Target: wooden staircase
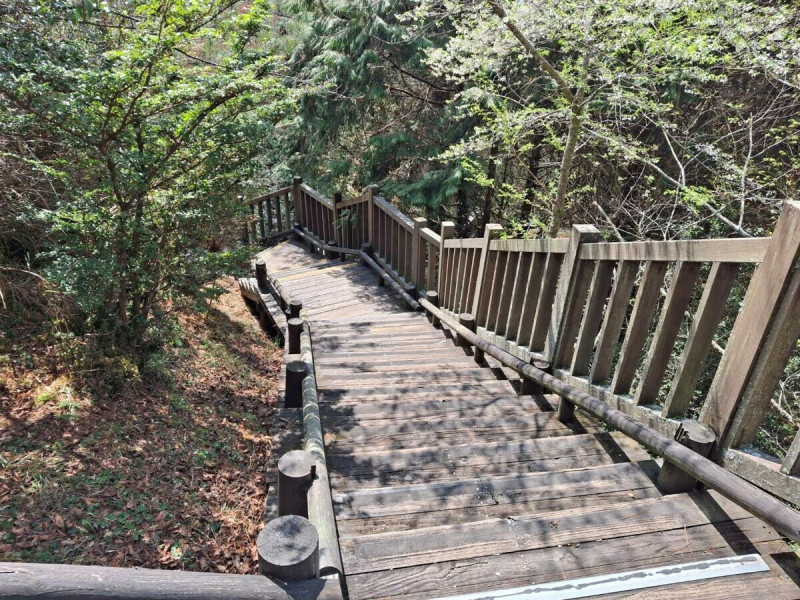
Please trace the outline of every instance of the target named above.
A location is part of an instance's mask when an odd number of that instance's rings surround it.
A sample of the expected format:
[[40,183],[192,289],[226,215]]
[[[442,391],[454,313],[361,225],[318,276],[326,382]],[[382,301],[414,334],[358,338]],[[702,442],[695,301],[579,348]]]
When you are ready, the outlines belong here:
[[[579,413],[576,421],[567,426],[555,418],[559,398],[551,395],[519,395],[519,376],[492,360],[477,365],[470,350],[456,347],[448,328],[435,329],[423,314],[408,312],[391,292],[377,286],[375,274],[359,264],[311,257],[298,242],[287,242],[259,254],[287,293],[303,302],[311,327],[328,466],[347,590],[351,599],[394,598],[431,599],[480,591],[493,598],[495,591],[532,584],[755,553],[763,555],[770,571],[602,596],[612,598],[799,598],[800,592],[793,580],[797,560],[783,539],[771,528],[714,492],[696,492],[663,496],[653,482],[658,466],[635,442],[605,430],[601,423]],[[293,449],[296,439],[272,450],[277,454]]]

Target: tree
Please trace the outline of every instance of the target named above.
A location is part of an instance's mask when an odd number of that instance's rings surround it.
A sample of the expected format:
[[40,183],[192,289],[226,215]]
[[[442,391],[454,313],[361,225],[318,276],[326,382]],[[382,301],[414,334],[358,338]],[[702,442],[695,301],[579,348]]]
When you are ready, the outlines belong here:
[[[549,3],[536,0],[508,3],[497,0],[465,2],[426,0],[412,14],[419,29],[435,20],[452,22],[454,33],[446,45],[428,50],[426,62],[436,76],[464,89],[462,96],[473,98],[472,114],[480,114],[485,123],[443,155],[447,158],[466,157],[473,166],[476,153],[485,156],[500,142],[502,154],[514,158],[525,180],[525,160],[520,149],[529,145],[532,131],[546,140],[547,152],[558,165],[539,186],[549,217],[550,236],[563,226],[569,198],[584,197],[617,232],[634,227],[637,213],[644,213],[660,229],[666,208],[670,224],[659,233],[668,237],[683,235],[710,219],[719,224],[720,231],[744,236],[751,235],[745,215],[753,215],[752,228],[761,225],[760,213],[772,214],[785,193],[794,193],[785,174],[797,172],[797,162],[790,157],[793,140],[776,115],[786,116],[798,108],[797,13],[789,6],[742,1],[677,0],[669,3],[622,0],[610,3],[576,2]],[[633,179],[633,189],[619,190],[627,202],[597,197],[597,185]],[[758,177],[765,169],[774,173],[768,185]],[[769,91],[759,97],[748,92],[757,88]],[[653,235],[638,228],[635,237]]]
[[153,309],[158,302],[182,294],[196,294],[227,265],[234,254],[209,252],[207,245],[221,225],[242,212],[237,193],[255,165],[261,141],[288,106],[286,91],[279,78],[280,61],[257,48],[266,9],[261,2],[162,0],[90,3],[41,3],[36,0],[20,0],[11,6],[15,16],[0,23],[0,130],[6,140],[40,139],[59,148],[20,158],[51,180],[52,203],[31,215],[47,225],[50,245],[37,259],[49,278],[75,298],[90,329],[108,333],[111,345],[126,350],[139,351],[153,322]]

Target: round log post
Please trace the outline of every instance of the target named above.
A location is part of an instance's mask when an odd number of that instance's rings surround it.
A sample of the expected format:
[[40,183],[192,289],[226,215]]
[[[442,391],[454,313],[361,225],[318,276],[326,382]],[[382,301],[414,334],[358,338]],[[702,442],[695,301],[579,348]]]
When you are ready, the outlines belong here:
[[300,300],[292,299],[289,305],[289,318],[291,319],[300,318],[300,312],[302,309],[302,303]]
[[258,535],[257,544],[260,571],[262,575],[273,577],[283,581],[297,581],[317,578],[319,574],[319,538],[316,528],[308,519],[297,515],[287,515],[271,520]]
[[418,290],[416,285],[412,283],[406,283],[404,286],[404,291],[411,297],[416,300],[419,298]]
[[299,354],[301,351],[301,333],[303,329],[303,320],[299,318],[290,318],[287,323],[288,327],[288,350],[289,354]]
[[[461,313],[459,316],[459,324],[465,327],[474,334],[476,331],[476,327],[475,318],[469,313]],[[456,332],[455,345],[461,347],[467,347],[470,345],[465,338]]]
[[361,249],[361,250],[370,257],[374,256],[374,252],[373,245],[370,243],[363,243]]
[[302,408],[302,383],[308,372],[308,366],[305,361],[290,361],[286,366],[286,376],[285,399],[284,408]]
[[[338,252],[332,250],[328,250],[327,252],[327,256],[329,260],[335,260],[340,258],[340,256]],[[328,246],[334,247],[338,246],[336,240],[331,240],[327,242]]]
[[[527,378],[523,375],[521,379],[519,395],[536,395],[544,393],[544,388],[533,380]],[[550,372],[550,366],[548,361],[531,358],[530,364],[536,368],[546,372]]]
[[[675,440],[704,457],[708,457],[712,451],[716,438],[714,432],[708,427],[698,422],[690,420],[683,420],[675,434]],[[688,492],[696,488],[698,481],[665,459],[657,479],[657,484],[663,494],[670,494]]]
[[262,259],[258,259],[255,264],[255,274],[258,286],[262,290],[268,289],[268,285],[269,283],[267,273],[266,262]]
[[308,504],[307,493],[316,475],[316,463],[314,457],[308,452],[301,450],[294,450],[286,453],[278,461],[278,516],[296,515],[308,518]]
[[[426,297],[427,301],[431,303],[435,307],[439,308],[439,299],[438,292],[430,290],[426,292]],[[437,328],[441,326],[439,318],[432,312],[428,311],[428,318],[432,325]]]

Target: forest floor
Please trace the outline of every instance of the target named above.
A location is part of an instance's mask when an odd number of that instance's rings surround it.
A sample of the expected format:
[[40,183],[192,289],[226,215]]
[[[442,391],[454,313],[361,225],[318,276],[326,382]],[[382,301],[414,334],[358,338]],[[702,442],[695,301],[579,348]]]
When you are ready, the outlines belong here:
[[204,313],[185,311],[180,315],[176,341],[161,356],[163,377],[133,377],[117,394],[90,394],[80,389],[77,379],[64,371],[34,336],[9,348],[0,348],[0,560],[172,568],[238,573],[256,573],[255,541],[263,518],[265,498],[265,467],[270,449],[269,425],[274,408],[282,351],[269,340],[245,307],[233,280],[221,282],[227,291]]

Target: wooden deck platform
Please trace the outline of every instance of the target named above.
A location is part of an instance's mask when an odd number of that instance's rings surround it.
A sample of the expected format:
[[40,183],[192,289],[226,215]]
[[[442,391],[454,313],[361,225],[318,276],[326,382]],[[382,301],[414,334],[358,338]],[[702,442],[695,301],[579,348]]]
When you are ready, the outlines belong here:
[[357,263],[333,261],[310,255],[298,242],[286,242],[262,252],[270,273],[292,297],[302,301],[311,325],[327,457],[348,594],[354,600],[385,598],[431,599],[477,592],[491,592],[527,585],[760,552],[770,571],[601,596],[605,598],[773,598],[799,598],[797,556],[775,531],[713,491],[663,496],[653,482],[658,467],[642,449],[582,414],[572,426],[556,420],[557,396],[519,396],[517,375],[492,362],[476,365],[470,351],[454,346],[449,330],[433,328],[423,314],[410,312],[392,292],[376,285],[376,274]]

